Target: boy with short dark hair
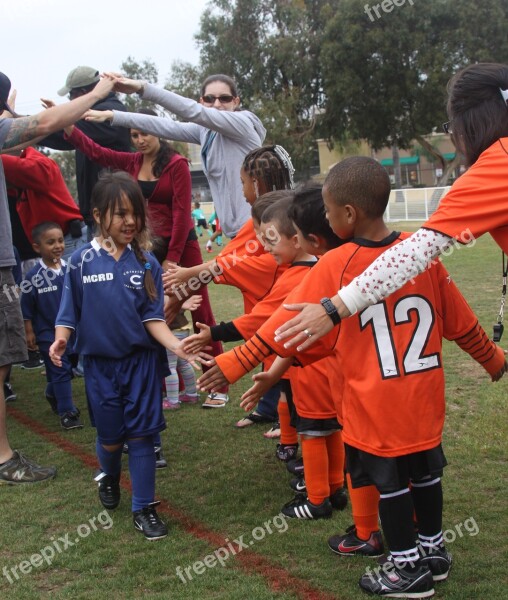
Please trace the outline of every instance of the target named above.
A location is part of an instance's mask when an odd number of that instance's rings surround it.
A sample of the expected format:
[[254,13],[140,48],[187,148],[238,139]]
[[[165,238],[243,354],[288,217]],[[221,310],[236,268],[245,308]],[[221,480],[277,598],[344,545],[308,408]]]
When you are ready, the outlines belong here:
[[[374,160],[364,157],[346,159],[332,168],[325,182],[323,194],[329,222],[336,234],[352,242],[326,253],[286,302],[321,301],[337,327],[297,358],[304,365],[335,352],[345,383],[341,411],[348,472],[355,487],[374,484],[380,493],[379,510],[384,533],[390,549],[390,561],[377,570],[370,570],[360,578],[360,587],[371,594],[387,597],[425,598],[434,595],[433,582],[447,579],[452,558],[444,547],[442,528],[442,497],[441,477],[446,461],[441,446],[445,410],[442,338],[453,340],[487,370],[494,382],[500,379],[507,368],[503,351],[490,340],[441,263],[435,265],[383,301],[342,322],[327,301],[327,296],[350,281],[387,248],[409,235],[389,231],[382,218],[391,191],[386,171]],[[295,352],[273,338],[273,332],[288,319],[288,311],[282,306],[259,331],[244,354],[263,358],[266,351],[274,351],[283,357]],[[414,530],[413,510],[417,516],[418,534]]]
[[[68,351],[62,358],[62,368],[56,368],[49,357],[49,347],[54,341],[55,322],[61,300],[64,282],[64,268],[67,264],[61,258],[65,248],[63,231],[58,224],[51,222],[43,222],[32,229],[33,249],[42,256],[37,264],[27,273],[25,280],[21,285],[22,292],[21,305],[28,348],[33,349],[38,346],[45,364],[47,384],[46,397],[53,411],[59,415],[62,428],[69,430],[84,427],[79,417],[79,409],[73,404],[71,383],[72,375],[72,367]],[[23,283],[27,286],[25,292]]]

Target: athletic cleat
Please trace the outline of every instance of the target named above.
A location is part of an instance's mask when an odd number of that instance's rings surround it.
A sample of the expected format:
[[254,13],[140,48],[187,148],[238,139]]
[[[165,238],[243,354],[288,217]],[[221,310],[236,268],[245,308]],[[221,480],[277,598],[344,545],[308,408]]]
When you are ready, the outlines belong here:
[[61,425],[63,429],[69,430],[79,428],[83,428],[83,424],[79,417],[79,412],[65,412],[60,418]]
[[276,456],[279,460],[283,462],[287,462],[295,459],[298,451],[298,447],[299,447],[298,443],[294,444],[284,444],[278,443],[276,447]]
[[35,483],[45,481],[54,478],[57,471],[55,467],[43,467],[23,455],[15,449],[11,458],[0,466],[0,484],[6,484],[13,485],[29,483]]
[[53,413],[58,414],[57,403],[56,399],[54,396],[47,394],[45,396],[50,406]]
[[19,365],[22,369],[29,370],[39,369],[44,366],[44,362],[41,357],[39,351],[32,351],[28,350],[28,360],[24,362]]
[[391,563],[385,563],[385,565],[377,569],[369,570],[360,578],[359,583],[361,589],[366,592],[375,595],[391,598],[428,598],[434,596],[434,591],[432,574],[427,567],[419,566],[413,573],[396,567]]
[[380,531],[372,532],[367,540],[362,540],[356,536],[356,525],[352,525],[346,529],[346,534],[333,536],[329,538],[328,543],[329,548],[335,553],[344,556],[354,556],[377,557],[383,555],[384,549],[383,541]]
[[286,463],[286,467],[288,471],[294,475],[302,477],[304,476],[304,471],[303,458],[299,457],[301,458],[291,460]]
[[298,493],[306,493],[307,490],[306,487],[305,481],[303,477],[296,477],[292,479],[291,479],[289,484],[292,489]]
[[330,500],[332,507],[336,510],[344,510],[346,507],[348,502],[347,489],[346,487],[342,487],[337,489],[334,493],[330,495]]
[[162,453],[161,446],[154,446],[154,450],[156,459],[156,469],[160,469],[165,468],[168,466],[167,462]]
[[143,533],[147,540],[152,541],[164,538],[168,535],[168,529],[165,523],[161,520],[154,508],[161,503],[159,502],[154,502],[140,510],[133,512],[133,520],[135,529]]
[[103,471],[99,470],[94,478],[94,479],[98,484],[98,490],[99,498],[103,506],[107,509],[114,509],[119,505],[120,499],[120,485],[119,487],[120,476],[115,477],[108,475]]
[[452,556],[445,548],[439,549],[438,548],[425,554],[424,555],[423,549],[420,545],[419,549],[422,556],[421,560],[421,564],[428,567],[432,575],[434,582],[437,582],[446,580],[452,567]]
[[308,520],[324,518],[330,518],[332,515],[332,506],[329,499],[325,499],[321,504],[317,505],[312,504],[308,499],[305,494],[297,494],[292,501],[289,502],[284,505],[281,511],[284,515],[290,518],[303,519]]
[[6,402],[12,402],[16,400],[17,396],[14,392],[12,386],[9,382],[5,382],[3,386],[5,401]]

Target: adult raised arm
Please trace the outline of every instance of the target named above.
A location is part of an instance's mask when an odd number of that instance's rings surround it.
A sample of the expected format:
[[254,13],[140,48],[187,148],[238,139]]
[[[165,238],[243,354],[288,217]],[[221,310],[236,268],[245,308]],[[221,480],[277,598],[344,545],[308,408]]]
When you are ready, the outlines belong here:
[[113,90],[114,80],[109,77],[103,77],[94,89],[89,93],[64,104],[52,107],[34,115],[13,119],[2,147],[2,152],[15,149],[19,150],[60,129],[77,121],[94,104],[99,100],[107,96]]
[[[464,155],[469,168],[455,183],[440,203],[437,210],[419,230],[409,238],[386,251],[361,274],[331,299],[340,317],[345,318],[381,300],[400,288],[425,269],[444,251],[457,244],[473,246],[478,237],[489,232],[504,253],[508,253],[508,148],[508,65],[493,63],[481,63],[468,66],[457,74],[449,81],[447,109],[449,120],[444,126],[445,132],[450,133],[457,150]],[[321,305],[302,304],[289,306],[289,310],[296,310],[300,313],[276,331],[277,340],[286,340],[286,347],[297,345],[299,350],[305,350],[332,328],[332,321]]]

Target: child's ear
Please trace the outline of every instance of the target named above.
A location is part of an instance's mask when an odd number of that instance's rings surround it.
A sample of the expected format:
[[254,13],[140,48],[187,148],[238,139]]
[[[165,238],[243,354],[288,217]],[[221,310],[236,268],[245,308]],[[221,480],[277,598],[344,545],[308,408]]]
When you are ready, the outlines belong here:
[[355,207],[351,205],[345,205],[344,207],[346,211],[346,215],[348,223],[349,224],[353,224],[356,222],[357,216],[357,211]]
[[92,215],[94,219],[97,224],[100,224],[100,212],[98,208],[94,208],[92,214]]
[[34,242],[33,244],[32,242],[32,247],[35,252],[39,254],[40,254],[40,246],[39,244]]
[[320,239],[314,234],[309,234],[307,237],[307,239],[314,248],[319,248],[320,246]]

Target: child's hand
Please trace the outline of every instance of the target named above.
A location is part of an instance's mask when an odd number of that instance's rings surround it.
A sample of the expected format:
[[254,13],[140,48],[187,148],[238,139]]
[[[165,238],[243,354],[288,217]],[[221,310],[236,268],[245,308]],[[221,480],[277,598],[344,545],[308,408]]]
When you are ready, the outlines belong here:
[[55,340],[51,346],[50,345],[49,354],[50,358],[55,366],[61,367],[62,363],[61,358],[65,352],[67,346],[67,342],[64,338],[60,338]]
[[208,346],[211,340],[211,332],[209,326],[198,322],[195,326],[201,330],[199,334],[194,334],[186,338],[182,341],[184,350],[187,352],[198,352],[204,348],[204,347]]
[[170,290],[174,287],[179,287],[187,283],[187,282],[190,277],[190,269],[182,267],[175,265],[170,265],[167,270],[163,273],[162,277],[163,281],[164,289],[169,288]]
[[26,334],[27,348],[32,351],[38,350],[37,349],[37,347],[35,334],[33,331],[29,333],[27,331]]
[[185,310],[195,311],[199,308],[202,302],[202,296],[200,295],[193,295],[188,298],[182,305],[182,309]]
[[183,347],[183,342],[180,342],[173,350],[174,353],[181,358],[188,361],[195,369],[201,369],[201,364],[210,365],[214,359],[214,357],[204,352],[200,351],[194,352],[190,352],[186,351]]
[[212,392],[222,388],[225,385],[229,384],[228,380],[227,380],[217,364],[216,365],[214,360],[207,363],[207,366],[212,366],[197,380],[197,386],[200,391],[210,391]]
[[274,384],[273,379],[268,372],[262,372],[254,375],[253,376],[254,385],[250,388],[242,395],[240,405],[245,411],[250,412],[258,403],[260,399]]

